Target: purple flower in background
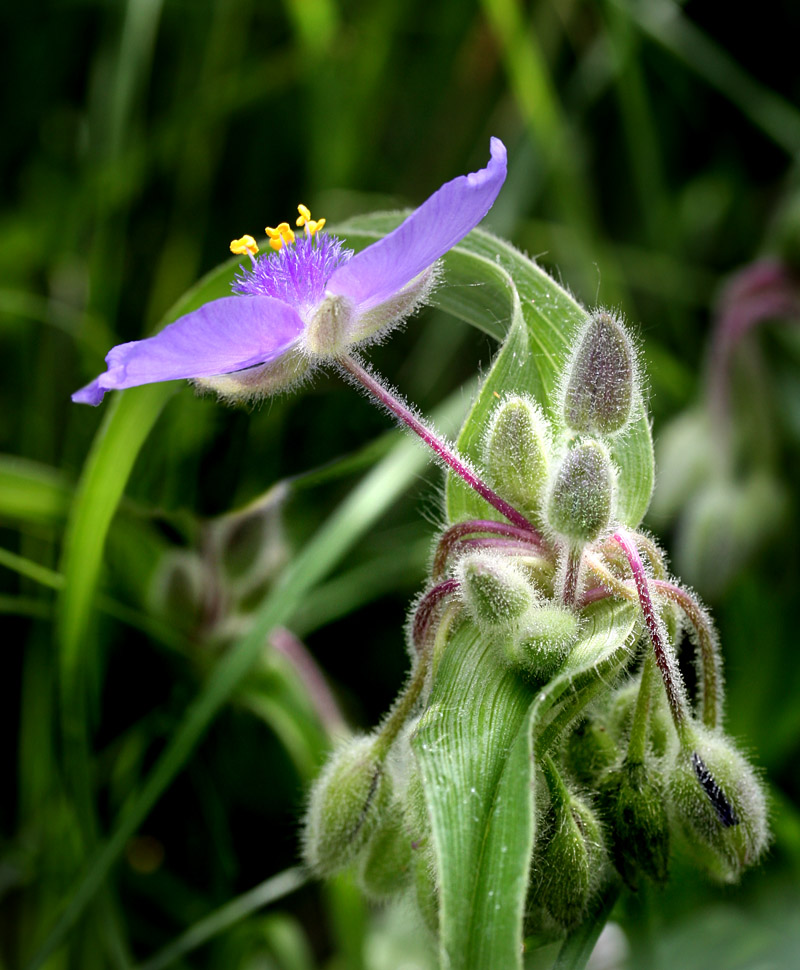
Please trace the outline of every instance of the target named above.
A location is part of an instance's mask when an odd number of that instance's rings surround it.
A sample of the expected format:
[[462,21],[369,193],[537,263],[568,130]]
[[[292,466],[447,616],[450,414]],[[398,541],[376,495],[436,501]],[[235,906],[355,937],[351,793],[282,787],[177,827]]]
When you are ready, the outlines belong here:
[[445,183],[395,230],[357,254],[343,248],[340,239],[323,232],[324,220],[313,221],[303,205],[296,225],[305,227],[305,235],[297,240],[286,222],[267,232],[273,252],[257,256],[258,248],[250,235],[231,243],[233,252],[250,254],[252,268],[241,270],[233,284],[236,295],[215,300],[178,319],[153,337],[117,345],[106,356],[107,370],[72,396],[73,401],[98,405],[106,391],[173,379],[188,379],[233,401],[274,393],[298,380],[316,363],[342,356],[354,345],[378,339],[422,304],[435,282],[434,264],[485,217],[506,177],[506,149],[499,139],[491,138],[491,157],[486,168]]

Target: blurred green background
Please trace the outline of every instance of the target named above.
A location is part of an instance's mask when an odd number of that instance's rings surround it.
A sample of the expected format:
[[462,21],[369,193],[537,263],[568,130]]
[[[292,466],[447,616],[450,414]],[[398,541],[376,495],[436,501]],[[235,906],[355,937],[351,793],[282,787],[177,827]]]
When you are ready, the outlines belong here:
[[[728,730],[765,770],[772,793],[775,848],[739,887],[712,887],[678,858],[670,888],[638,898],[618,914],[628,936],[605,940],[609,967],[800,967],[800,781],[800,657],[796,645],[798,472],[800,464],[800,177],[800,79],[796,53],[800,8],[787,0],[734,11],[669,0],[481,0],[93,0],[5,6],[0,16],[3,52],[0,247],[0,594],[5,650],[1,703],[6,781],[0,813],[0,967],[23,967],[48,939],[47,967],[135,967],[191,928],[202,937],[205,916],[237,898],[226,928],[168,965],[206,968],[427,967],[409,948],[407,921],[367,909],[349,884],[307,885],[265,909],[260,903],[293,887],[293,872],[257,899],[240,895],[298,862],[297,825],[306,787],[328,748],[331,716],[307,691],[309,655],[326,671],[348,723],[366,728],[384,712],[405,676],[404,612],[424,578],[430,539],[440,522],[440,475],[420,453],[398,473],[384,463],[400,439],[385,417],[333,376],[249,411],[226,409],[182,386],[123,414],[71,405],[68,394],[95,376],[110,345],[148,334],[186,289],[228,256],[229,239],[291,217],[299,201],[334,224],[358,213],[419,203],[443,181],[485,164],[490,134],[503,138],[509,150],[509,179],[486,225],[535,256],[586,304],[620,307],[640,333],[659,457],[659,485],[648,524],[668,546],[675,568],[715,609],[727,664]],[[431,309],[370,355],[380,371],[453,431],[493,350],[490,339]],[[233,676],[253,619],[299,554],[307,585],[281,618],[304,643],[262,641],[250,673]],[[72,503],[90,447],[103,421],[114,421],[119,453],[107,449],[94,480],[125,492],[104,544],[104,487]],[[361,511],[348,546],[330,517],[349,500]],[[164,406],[126,482],[122,453]]]

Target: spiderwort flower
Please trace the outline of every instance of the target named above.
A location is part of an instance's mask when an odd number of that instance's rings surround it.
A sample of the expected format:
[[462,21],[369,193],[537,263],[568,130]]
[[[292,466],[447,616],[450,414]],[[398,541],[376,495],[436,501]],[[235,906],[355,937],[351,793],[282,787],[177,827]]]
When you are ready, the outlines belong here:
[[174,379],[188,379],[233,401],[271,394],[294,383],[316,364],[345,355],[353,345],[378,340],[424,302],[435,281],[435,263],[485,217],[506,177],[506,149],[499,139],[491,138],[491,158],[484,169],[446,182],[396,229],[355,256],[340,240],[324,231],[325,220],[312,220],[310,211],[301,204],[296,224],[306,232],[298,239],[287,222],[266,230],[272,252],[261,256],[254,238],[246,235],[232,242],[232,252],[250,256],[251,266],[240,271],[233,285],[236,295],[215,300],[178,319],[153,337],[117,345],[106,355],[107,370],[71,397],[76,402],[99,405],[106,391]]

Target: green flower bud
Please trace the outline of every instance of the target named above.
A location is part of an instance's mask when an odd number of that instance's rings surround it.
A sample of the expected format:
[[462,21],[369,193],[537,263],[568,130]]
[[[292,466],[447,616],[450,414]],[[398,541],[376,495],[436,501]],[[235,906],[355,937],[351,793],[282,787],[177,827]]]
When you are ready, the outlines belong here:
[[525,617],[525,621],[518,638],[508,639],[504,645],[506,655],[512,665],[540,679],[550,679],[560,667],[579,636],[580,626],[578,617],[566,607],[553,603],[547,603],[532,608]]
[[567,740],[564,754],[566,766],[570,775],[580,784],[592,788],[601,776],[619,762],[619,750],[614,737],[605,724],[599,719],[593,717],[579,723]]
[[735,882],[744,869],[756,862],[768,844],[769,838],[766,799],[760,782],[753,768],[728,739],[716,733],[696,729],[693,750],[681,749],[670,779],[670,792],[674,814],[703,865],[713,876],[727,882]]
[[359,872],[359,881],[362,888],[369,897],[377,900],[389,898],[405,888],[412,876],[412,841],[407,832],[400,803],[394,803],[370,840],[361,860]]
[[506,556],[481,553],[468,554],[459,562],[456,573],[459,580],[462,598],[468,612],[479,626],[498,632],[515,630],[522,619],[535,602],[535,593],[522,569]]
[[636,383],[636,360],[631,340],[620,321],[606,311],[595,311],[589,318],[578,337],[570,362],[564,391],[563,412],[566,425],[576,431],[603,434],[613,433],[624,427],[630,416]]
[[530,515],[535,514],[540,508],[548,474],[548,448],[549,430],[544,416],[536,403],[525,397],[508,397],[494,410],[486,440],[485,463],[498,493],[518,509]]
[[283,517],[284,505],[288,490],[284,484],[272,489],[263,497],[243,508],[212,520],[207,526],[208,536],[215,549],[218,560],[229,586],[237,592],[244,592],[273,578],[285,564],[287,556],[287,547],[283,530]]
[[157,573],[150,593],[155,611],[163,614],[179,629],[186,632],[197,632],[203,624],[207,606],[208,589],[213,587],[213,578],[203,560],[193,552],[178,551],[165,556]]
[[565,453],[551,485],[547,513],[548,521],[551,528],[574,545],[579,546],[598,538],[610,523],[613,508],[614,478],[611,462],[606,450],[599,442],[589,439],[578,443]]
[[657,883],[662,884],[667,881],[670,845],[669,821],[665,805],[664,791],[656,774],[641,763],[626,762],[620,768],[609,773],[600,785],[600,802],[610,828],[613,861],[626,883],[634,890],[638,888],[638,871],[642,871]]
[[605,857],[601,827],[593,811],[588,804],[573,795],[566,800],[554,806],[553,825],[550,836],[540,855],[534,861],[536,886],[534,899],[546,909],[555,920],[565,928],[572,928],[583,919],[599,882]]
[[335,751],[311,791],[304,832],[304,854],[307,865],[321,876],[330,875],[342,869],[355,859],[377,828],[384,812],[391,800],[391,784],[381,759],[377,756],[374,737],[357,737],[346,742]]

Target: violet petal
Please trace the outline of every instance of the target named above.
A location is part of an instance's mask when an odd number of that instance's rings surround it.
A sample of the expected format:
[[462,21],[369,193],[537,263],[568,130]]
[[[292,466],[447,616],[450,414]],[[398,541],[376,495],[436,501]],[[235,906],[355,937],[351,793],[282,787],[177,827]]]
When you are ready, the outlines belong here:
[[72,401],[97,405],[107,390],[120,389],[161,381],[215,376],[232,372],[276,359],[296,342],[303,329],[303,322],[294,308],[274,298],[234,296],[213,301],[180,318],[152,337],[115,346],[105,358],[109,369],[72,396]]
[[388,300],[461,240],[484,218],[495,200],[506,177],[506,149],[499,139],[491,138],[491,159],[485,169],[451,180],[439,188],[396,229],[355,256],[344,265],[334,271],[328,282],[327,293],[346,297],[354,302],[358,311],[362,313]]

